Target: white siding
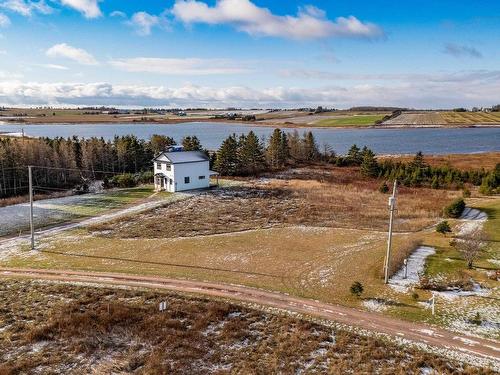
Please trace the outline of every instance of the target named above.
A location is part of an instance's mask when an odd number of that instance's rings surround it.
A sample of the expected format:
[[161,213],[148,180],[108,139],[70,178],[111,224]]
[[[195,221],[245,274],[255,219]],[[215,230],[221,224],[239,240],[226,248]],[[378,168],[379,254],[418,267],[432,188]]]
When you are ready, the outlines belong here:
[[[167,185],[162,188],[171,192],[196,189],[208,188],[210,183],[210,178],[209,161],[203,161],[199,162],[193,162],[187,163],[171,164],[171,170],[167,171],[167,162],[161,162],[161,168],[158,168],[158,162],[154,162],[154,175],[160,173],[164,175],[166,184]],[[189,183],[185,183],[185,178],[189,176]],[[170,180],[174,181],[170,186],[169,182]],[[204,179],[200,179],[199,176],[204,176]],[[158,191],[160,186],[155,186]]]
[[[195,189],[208,188],[210,183],[209,176],[210,171],[209,168],[209,161],[204,161],[202,162],[187,163],[175,164],[174,167],[174,180],[176,184],[175,190],[178,191]],[[185,183],[185,178],[189,176],[189,183]],[[204,179],[199,179],[199,176],[204,176]]]

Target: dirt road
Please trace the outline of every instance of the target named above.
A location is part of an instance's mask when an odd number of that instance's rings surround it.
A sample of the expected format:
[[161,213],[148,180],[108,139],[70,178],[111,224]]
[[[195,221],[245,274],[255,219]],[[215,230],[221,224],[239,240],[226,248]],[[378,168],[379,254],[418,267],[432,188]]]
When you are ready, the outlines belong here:
[[384,334],[439,348],[467,354],[489,360],[494,368],[500,368],[500,343],[496,341],[478,338],[451,332],[432,326],[402,321],[379,314],[302,298],[293,297],[288,295],[241,286],[154,277],[125,275],[109,273],[28,269],[0,268],[0,277],[23,277],[46,280],[95,283],[100,284],[162,289],[233,299],[281,309],[293,312],[310,315],[370,331]]

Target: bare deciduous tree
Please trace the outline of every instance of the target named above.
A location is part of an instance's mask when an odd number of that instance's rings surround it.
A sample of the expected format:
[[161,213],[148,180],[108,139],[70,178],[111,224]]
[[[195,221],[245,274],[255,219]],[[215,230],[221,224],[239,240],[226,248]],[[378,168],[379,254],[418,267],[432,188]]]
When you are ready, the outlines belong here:
[[484,250],[488,238],[485,232],[479,229],[477,229],[458,238],[454,241],[453,245],[460,253],[466,261],[469,269],[472,269],[474,261],[478,259]]

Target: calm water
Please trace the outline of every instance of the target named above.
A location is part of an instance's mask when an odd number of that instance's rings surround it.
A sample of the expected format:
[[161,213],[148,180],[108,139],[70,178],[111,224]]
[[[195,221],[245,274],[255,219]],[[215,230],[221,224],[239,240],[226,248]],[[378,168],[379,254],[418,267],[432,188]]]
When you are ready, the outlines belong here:
[[[345,153],[350,146],[355,143],[359,146],[366,145],[381,154],[412,153],[419,151],[429,154],[470,153],[493,151],[500,151],[500,128],[492,128],[406,129],[334,129],[300,128],[299,133],[310,129],[314,134],[319,145],[329,144],[337,153]],[[268,138],[274,129],[269,127],[257,127],[249,125],[193,122],[180,124],[116,124],[26,125],[19,125],[5,124],[0,125],[0,132],[20,132],[22,128],[28,136],[61,137],[70,137],[74,135],[81,137],[102,137],[106,139],[111,139],[116,135],[134,134],[140,138],[147,139],[153,134],[168,135],[179,141],[186,135],[195,135],[199,137],[205,147],[209,149],[217,149],[223,139],[233,132],[237,134],[247,133],[252,129],[259,137]]]

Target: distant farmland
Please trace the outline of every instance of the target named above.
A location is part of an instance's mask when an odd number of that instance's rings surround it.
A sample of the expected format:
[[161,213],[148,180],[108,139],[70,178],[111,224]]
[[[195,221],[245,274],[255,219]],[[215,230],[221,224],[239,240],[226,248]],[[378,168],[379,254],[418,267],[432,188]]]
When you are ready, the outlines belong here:
[[500,112],[482,113],[484,112],[449,112],[413,112],[403,113],[398,116],[388,120],[383,123],[384,125],[405,126],[403,125],[424,126],[453,125],[466,125],[485,124],[489,125],[500,124]]

